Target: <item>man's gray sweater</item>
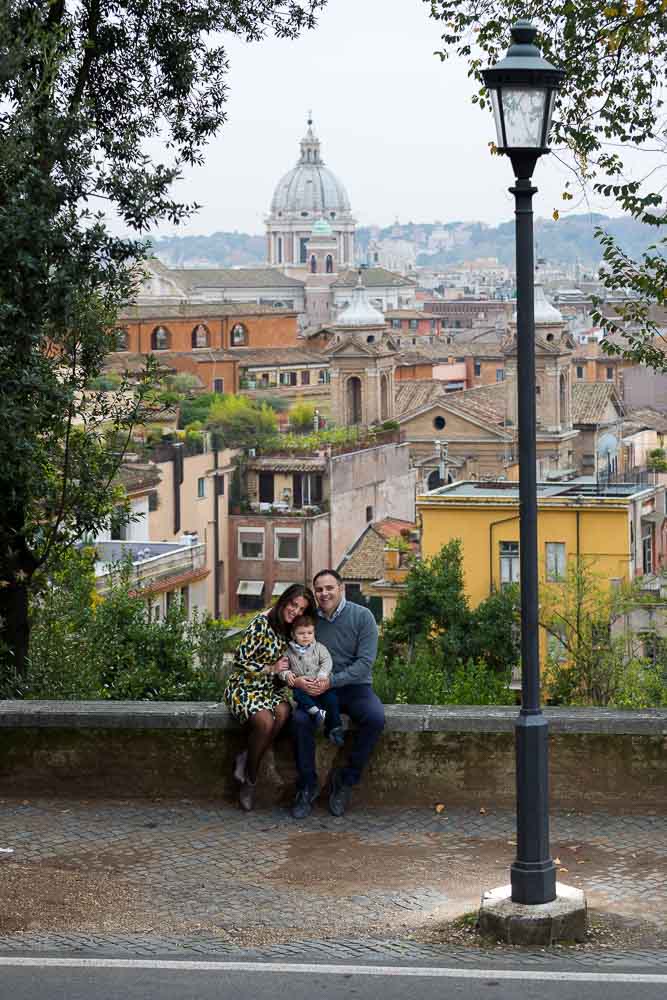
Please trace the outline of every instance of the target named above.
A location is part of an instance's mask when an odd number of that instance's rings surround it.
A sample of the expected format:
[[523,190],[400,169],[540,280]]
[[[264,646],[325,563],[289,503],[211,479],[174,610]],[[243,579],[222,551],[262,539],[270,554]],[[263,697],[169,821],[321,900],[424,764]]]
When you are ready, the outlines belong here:
[[330,679],[331,687],[339,687],[350,684],[372,684],[372,668],[376,657],[378,641],[378,629],[372,613],[365,607],[348,601],[343,610],[333,622],[318,615],[316,626],[316,640],[325,645],[332,657],[333,669]]

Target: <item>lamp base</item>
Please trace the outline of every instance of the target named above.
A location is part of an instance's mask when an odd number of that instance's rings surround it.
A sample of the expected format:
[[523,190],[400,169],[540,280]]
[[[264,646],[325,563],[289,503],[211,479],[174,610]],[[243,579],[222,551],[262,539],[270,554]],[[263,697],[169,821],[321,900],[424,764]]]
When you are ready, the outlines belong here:
[[556,899],[548,903],[528,905],[512,902],[510,884],[484,892],[478,916],[480,933],[493,937],[497,940],[516,945],[551,945],[560,941],[585,941],[587,925],[587,906],[583,891],[562,883],[556,883]]

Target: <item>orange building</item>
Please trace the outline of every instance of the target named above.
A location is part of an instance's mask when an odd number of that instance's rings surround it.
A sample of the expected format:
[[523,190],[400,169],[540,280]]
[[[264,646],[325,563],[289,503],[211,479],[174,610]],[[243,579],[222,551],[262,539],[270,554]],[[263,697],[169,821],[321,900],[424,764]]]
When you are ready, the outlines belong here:
[[229,348],[288,348],[297,346],[297,315],[295,311],[270,306],[247,303],[173,303],[158,302],[128,306],[119,316],[118,349],[109,356],[109,365],[112,369],[141,367],[145,355],[154,353],[165,370],[193,374],[207,391],[237,392],[239,388],[238,361]]
[[234,347],[282,347],[297,346],[297,312],[266,305],[250,303],[156,303],[128,306],[119,316],[120,333],[117,347],[120,352],[144,354],[165,351],[178,353],[209,349],[222,350]]

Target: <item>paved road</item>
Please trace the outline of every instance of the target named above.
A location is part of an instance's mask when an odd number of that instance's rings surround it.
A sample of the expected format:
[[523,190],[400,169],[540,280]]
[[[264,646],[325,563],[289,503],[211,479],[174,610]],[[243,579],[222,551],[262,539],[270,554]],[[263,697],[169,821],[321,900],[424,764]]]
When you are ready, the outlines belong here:
[[[91,946],[111,938],[154,952],[153,939],[194,938],[235,948],[313,938],[394,937],[477,908],[482,890],[506,882],[515,851],[515,816],[488,803],[484,811],[448,808],[437,814],[433,808],[351,810],[340,820],[320,808],[305,822],[295,823],[285,809],[260,810],[248,816],[228,804],[5,800],[0,806],[0,847],[11,852],[0,854],[4,902],[0,917],[0,955],[15,946],[17,934],[43,949],[55,935],[57,946]],[[667,908],[667,825],[661,815],[552,814],[552,846],[561,881],[584,887],[591,907],[631,917],[663,919]]]
[[667,974],[651,971],[574,971],[564,963],[548,970],[521,967],[495,968],[487,964],[470,968],[447,967],[314,964],[177,962],[104,960],[66,960],[30,958],[3,961],[0,995],[15,1000],[33,1000],[38,996],[47,1000],[170,1000],[314,1000],[336,1000],[353,997],[357,1000],[402,1000],[406,995],[421,1000],[442,1000],[449,997],[470,1000],[581,1000],[626,1000],[631,991],[634,1000],[663,1000],[667,987]]

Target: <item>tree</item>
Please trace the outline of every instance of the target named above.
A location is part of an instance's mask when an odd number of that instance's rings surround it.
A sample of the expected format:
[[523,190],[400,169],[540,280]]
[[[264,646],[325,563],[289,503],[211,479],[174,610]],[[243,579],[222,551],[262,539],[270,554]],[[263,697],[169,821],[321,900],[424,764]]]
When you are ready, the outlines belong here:
[[631,613],[649,600],[641,591],[637,582],[612,588],[590,560],[580,559],[569,564],[565,580],[542,585],[540,596],[540,623],[547,632],[547,656],[545,679],[547,691],[552,700],[568,704],[609,705],[643,707],[660,702],[666,693],[662,678],[655,671],[642,669],[643,639],[628,629]]
[[[0,632],[5,674],[24,674],[29,637],[28,598],[57,552],[102,525],[117,502],[113,480],[120,453],[107,445],[106,427],[129,432],[139,413],[153,374],[149,369],[135,390],[130,382],[111,400],[85,392],[90,380],[101,375],[104,358],[115,342],[115,318],[121,304],[131,300],[149,250],[139,236],[162,219],[178,224],[196,207],[176,203],[169,190],[184,166],[201,164],[205,142],[224,124],[228,62],[222,38],[230,31],[252,42],[269,32],[289,39],[310,26],[325,0],[184,0],[180,3],[148,3],[144,0],[14,0],[0,5],[0,238],[5,265],[0,271],[0,422],[0,498],[3,514],[0,530]],[[114,216],[135,236],[116,237],[109,227],[107,214]],[[148,154],[159,138],[165,147],[164,163]]]
[[[608,333],[617,333],[620,339],[602,341],[606,350],[667,372],[666,341],[653,318],[653,307],[667,304],[667,239],[659,232],[666,222],[661,188],[651,189],[656,179],[656,169],[631,170],[627,155],[631,150],[663,152],[667,149],[663,117],[663,88],[667,67],[667,7],[663,0],[623,0],[605,5],[589,0],[540,0],[530,5],[529,15],[540,31],[540,45],[546,58],[565,69],[568,75],[555,107],[552,142],[556,152],[572,170],[572,181],[566,183],[562,196],[565,204],[586,199],[588,190],[616,200],[619,210],[655,228],[659,240],[635,261],[605,231],[596,229],[602,252],[601,278],[608,291],[628,290],[632,295],[614,317],[605,316],[598,300],[593,317]],[[472,100],[485,110],[490,103],[479,72],[504,54],[512,22],[527,15],[525,4],[507,0],[426,0],[431,8],[431,16],[444,23],[443,48],[438,54],[443,60],[453,52],[469,60],[469,73],[481,86]]]
[[314,425],[315,407],[311,404],[304,402],[296,402],[289,412],[289,422],[291,427],[298,433],[305,433],[313,430]]
[[414,561],[406,579],[406,588],[399,598],[394,615],[383,627],[383,650],[388,659],[400,657],[411,661],[414,651],[423,654],[426,646],[430,657],[445,671],[452,671],[457,664],[482,661],[501,675],[518,661],[519,592],[515,586],[491,594],[474,609],[470,608],[464,589],[462,548],[459,540],[451,540],[432,559]]
[[210,407],[207,420],[207,427],[215,433],[224,447],[236,448],[262,447],[277,434],[277,421],[275,412],[265,403],[259,404],[245,396],[226,396],[214,400]]

